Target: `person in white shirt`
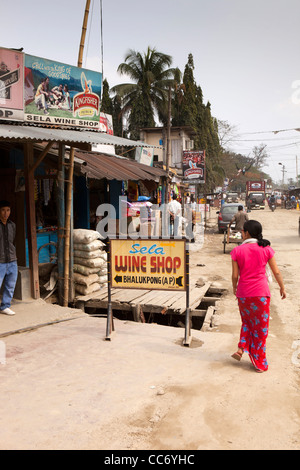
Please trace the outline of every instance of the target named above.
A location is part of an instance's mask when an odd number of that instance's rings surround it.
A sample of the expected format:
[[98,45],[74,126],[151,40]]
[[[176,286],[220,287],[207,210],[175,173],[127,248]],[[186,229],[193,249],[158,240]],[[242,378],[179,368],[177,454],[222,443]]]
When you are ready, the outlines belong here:
[[181,215],[181,205],[177,199],[177,195],[173,193],[173,197],[172,200],[169,204],[168,209],[168,211],[170,215],[170,235],[173,235],[174,237],[178,236],[178,232],[180,219]]
[[194,229],[196,221],[196,204],[194,196],[192,194],[189,205],[188,203],[185,208],[186,212],[187,219],[186,234],[187,237],[191,243],[194,243],[195,241]]

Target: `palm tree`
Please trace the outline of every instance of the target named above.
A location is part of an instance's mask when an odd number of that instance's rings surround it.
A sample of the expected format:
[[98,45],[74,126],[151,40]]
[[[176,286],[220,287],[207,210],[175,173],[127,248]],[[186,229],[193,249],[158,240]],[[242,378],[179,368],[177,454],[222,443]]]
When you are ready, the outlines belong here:
[[112,88],[112,91],[117,93],[122,99],[123,105],[122,110],[123,114],[130,113],[128,118],[129,126],[129,130],[131,138],[139,138],[139,129],[143,127],[155,127],[155,116],[157,115],[162,122],[166,122],[167,114],[168,88],[170,83],[173,83],[174,69],[170,68],[172,61],[171,56],[159,52],[148,47],[147,52],[143,54],[133,50],[129,50],[125,58],[125,61],[119,65],[118,72],[127,75],[133,82],[118,85]]

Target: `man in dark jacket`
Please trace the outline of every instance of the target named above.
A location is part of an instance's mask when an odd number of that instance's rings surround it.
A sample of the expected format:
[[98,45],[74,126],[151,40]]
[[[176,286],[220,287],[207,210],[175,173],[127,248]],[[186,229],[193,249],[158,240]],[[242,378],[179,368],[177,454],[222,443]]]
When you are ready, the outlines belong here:
[[9,201],[0,201],[0,289],[3,283],[3,290],[2,301],[0,307],[0,314],[14,315],[16,313],[10,308],[18,275],[18,270],[16,252],[14,244],[16,229],[15,225],[9,218],[11,210]]

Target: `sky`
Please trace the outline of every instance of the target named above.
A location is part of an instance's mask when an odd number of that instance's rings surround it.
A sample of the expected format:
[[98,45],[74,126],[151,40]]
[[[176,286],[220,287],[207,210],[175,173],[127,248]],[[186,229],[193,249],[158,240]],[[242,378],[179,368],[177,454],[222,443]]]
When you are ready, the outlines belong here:
[[[173,57],[172,67],[179,67],[183,73],[190,52],[194,59],[194,79],[202,89],[205,103],[210,102],[213,117],[228,123],[235,128],[236,134],[229,147],[234,151],[252,157],[254,148],[262,143],[267,144],[268,164],[264,169],[275,181],[282,181],[284,164],[284,181],[296,177],[297,159],[300,173],[300,132],[294,129],[300,128],[300,59],[299,55],[300,35],[299,21],[300,13],[300,0],[186,0],[182,2],[174,0],[125,0],[102,0],[102,16],[101,11],[101,0],[91,0],[88,27],[83,58],[83,67],[102,72],[111,87],[117,84],[128,82],[128,78],[118,74],[117,69],[129,49],[144,53],[149,46]],[[78,55],[86,0],[54,0],[47,2],[36,0],[0,0],[0,47],[15,48],[23,47],[25,53],[77,66]]]

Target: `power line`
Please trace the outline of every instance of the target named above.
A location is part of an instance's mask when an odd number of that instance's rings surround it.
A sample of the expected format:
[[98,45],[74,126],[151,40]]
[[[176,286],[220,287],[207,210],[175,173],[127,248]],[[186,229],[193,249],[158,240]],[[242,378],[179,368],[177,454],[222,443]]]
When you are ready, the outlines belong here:
[[242,135],[246,135],[263,134],[272,133],[276,134],[281,132],[296,131],[300,132],[300,128],[292,128],[290,129],[272,130],[268,131],[264,131],[248,132],[240,134]]

